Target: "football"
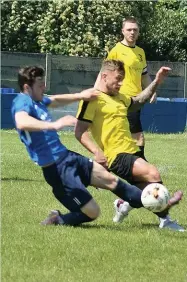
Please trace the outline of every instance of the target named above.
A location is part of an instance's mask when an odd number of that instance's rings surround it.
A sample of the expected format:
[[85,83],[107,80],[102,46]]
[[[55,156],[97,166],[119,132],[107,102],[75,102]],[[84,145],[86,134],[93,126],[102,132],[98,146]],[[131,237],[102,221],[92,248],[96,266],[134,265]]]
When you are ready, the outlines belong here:
[[169,193],[167,189],[164,185],[157,183],[150,183],[152,184],[147,185],[142,192],[141,199],[143,206],[147,209],[153,212],[160,212],[164,210],[167,207],[170,197]]

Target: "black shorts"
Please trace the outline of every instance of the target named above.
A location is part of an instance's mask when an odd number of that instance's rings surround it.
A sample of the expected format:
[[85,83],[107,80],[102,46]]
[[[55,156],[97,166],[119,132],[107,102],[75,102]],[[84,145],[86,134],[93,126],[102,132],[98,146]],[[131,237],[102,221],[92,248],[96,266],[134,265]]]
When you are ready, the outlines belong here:
[[142,128],[140,116],[141,116],[141,110],[133,112],[128,112],[127,117],[129,122],[130,128],[130,132],[132,133],[136,133],[143,132],[143,129]]
[[134,154],[122,153],[118,154],[116,158],[113,162],[109,170],[121,178],[125,180],[131,184],[135,184],[136,182],[133,178],[132,172],[132,168],[134,163],[138,158],[142,158],[145,160],[144,156],[143,156],[141,151]]
[[53,193],[58,200],[69,210],[73,212],[76,211],[80,211],[80,209],[92,199],[92,195],[88,191],[86,188],[90,183],[91,179],[91,175],[93,167],[93,161],[85,157],[74,152],[69,151],[66,157],[61,158],[53,164],[47,167],[42,168],[45,180],[53,189]]

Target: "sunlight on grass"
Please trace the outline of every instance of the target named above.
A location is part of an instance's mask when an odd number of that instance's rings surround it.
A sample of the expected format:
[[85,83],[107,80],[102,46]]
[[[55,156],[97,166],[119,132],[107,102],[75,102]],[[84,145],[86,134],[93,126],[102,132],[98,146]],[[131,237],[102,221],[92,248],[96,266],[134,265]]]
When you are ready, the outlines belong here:
[[[44,227],[39,224],[46,216],[51,209],[59,209],[63,212],[67,212],[65,208],[60,205],[53,196],[50,187],[45,183],[40,169],[31,162],[23,145],[19,140],[15,131],[1,131],[2,143],[2,154],[1,158],[2,164],[2,281],[11,282],[52,282],[86,282],[109,281],[140,282],[161,281],[170,282],[187,281],[187,233],[177,233],[170,231],[162,231],[158,229],[158,221],[156,216],[145,210],[133,210],[125,221],[120,225],[112,223],[113,211],[113,202],[115,198],[113,194],[102,190],[98,191],[92,187],[88,188],[101,207],[102,214],[99,219],[94,222],[76,228],[59,226],[50,226]],[[171,192],[179,188],[184,190],[186,195],[187,179],[187,134],[171,135],[158,135],[146,134],[146,153],[147,159],[158,167],[162,175],[165,184]],[[85,155],[90,156],[87,152],[75,139],[72,132],[59,133],[62,142],[69,148]],[[185,197],[181,204],[171,211],[171,215],[187,228],[186,209],[187,201]]]

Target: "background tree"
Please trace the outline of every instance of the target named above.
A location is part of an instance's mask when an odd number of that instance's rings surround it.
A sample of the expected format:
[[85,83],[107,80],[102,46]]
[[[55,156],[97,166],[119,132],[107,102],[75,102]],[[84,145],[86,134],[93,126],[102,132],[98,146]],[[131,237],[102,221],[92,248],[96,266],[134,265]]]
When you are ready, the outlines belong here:
[[187,37],[186,33],[187,27],[187,5],[186,1],[179,1],[173,0],[165,1],[122,1],[94,0],[90,1],[84,0],[75,0],[28,1],[17,1],[1,1],[1,6],[2,46],[2,50],[10,51],[29,52],[48,52],[72,56],[79,56],[104,57],[106,53],[117,41],[121,40],[121,27],[122,19],[129,15],[134,16],[138,19],[141,27],[139,40],[138,44],[145,49],[148,60],[159,60],[182,61],[187,60]]

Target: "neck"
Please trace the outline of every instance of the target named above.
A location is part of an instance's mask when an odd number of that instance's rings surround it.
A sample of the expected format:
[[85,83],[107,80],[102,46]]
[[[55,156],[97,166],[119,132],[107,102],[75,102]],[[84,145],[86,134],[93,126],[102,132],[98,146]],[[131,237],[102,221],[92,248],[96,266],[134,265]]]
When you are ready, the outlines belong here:
[[130,42],[128,41],[124,38],[121,42],[125,45],[131,47],[135,47],[136,42]]
[[97,90],[105,93],[108,95],[109,95],[108,91],[105,85],[102,85],[100,82],[97,86]]

